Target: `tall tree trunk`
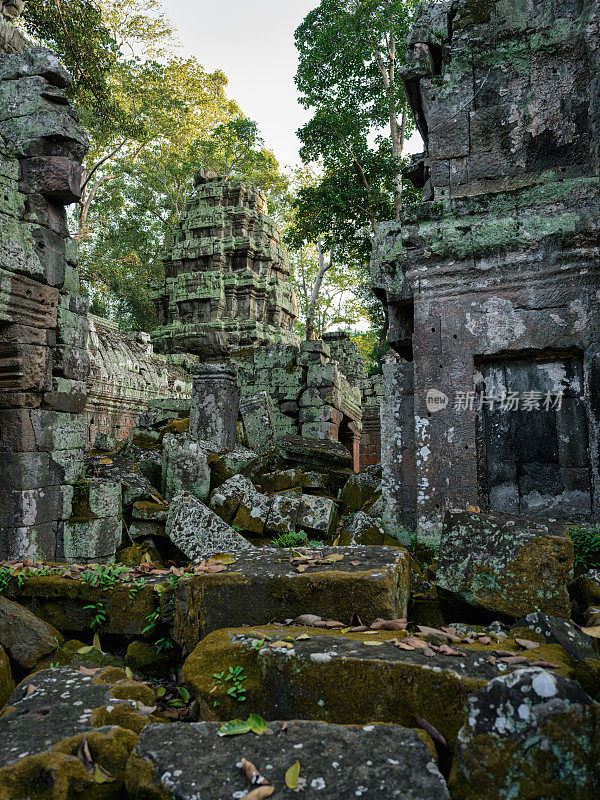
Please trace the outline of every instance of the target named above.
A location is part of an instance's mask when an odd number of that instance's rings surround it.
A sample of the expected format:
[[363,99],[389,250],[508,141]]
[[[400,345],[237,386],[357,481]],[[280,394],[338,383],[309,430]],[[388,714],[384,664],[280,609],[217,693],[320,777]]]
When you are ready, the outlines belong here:
[[334,244],[332,243],[328,262],[325,261],[325,254],[322,240],[319,238],[317,242],[319,269],[311,295],[307,310],[306,331],[306,340],[309,341],[315,338],[315,316],[316,306],[325,274],[332,267],[333,263]]

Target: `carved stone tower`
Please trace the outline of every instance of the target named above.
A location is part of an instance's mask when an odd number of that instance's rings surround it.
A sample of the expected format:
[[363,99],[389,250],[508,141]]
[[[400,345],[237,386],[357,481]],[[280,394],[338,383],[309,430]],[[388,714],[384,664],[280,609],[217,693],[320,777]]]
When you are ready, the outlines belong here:
[[266,201],[262,191],[243,183],[226,181],[201,170],[196,177],[194,191],[189,199],[173,241],[168,242],[164,254],[165,282],[155,296],[160,326],[152,336],[157,350],[170,353],[193,353],[209,360],[225,358],[232,347],[281,344],[296,341],[290,329],[297,315],[296,298],[288,280],[289,268],[275,223],[266,215]]

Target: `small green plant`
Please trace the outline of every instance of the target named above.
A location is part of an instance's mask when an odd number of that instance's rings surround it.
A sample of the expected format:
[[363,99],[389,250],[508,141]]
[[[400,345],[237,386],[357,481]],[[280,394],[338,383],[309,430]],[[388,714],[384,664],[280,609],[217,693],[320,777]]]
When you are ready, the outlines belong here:
[[150,633],[156,629],[158,625],[160,613],[159,609],[157,609],[146,616],[146,620],[148,624],[142,631],[142,634]]
[[85,582],[94,587],[99,587],[106,588],[121,583],[120,576],[129,571],[128,566],[121,564],[105,564],[91,568],[81,574],[80,579]]
[[99,629],[106,621],[107,615],[105,607],[102,602],[97,602],[97,603],[84,606],[84,609],[91,610],[93,613],[93,618],[90,625],[93,629]]
[[575,566],[579,571],[586,571],[592,568],[600,567],[600,523],[589,527],[570,527],[569,532],[574,544]]
[[12,576],[12,572],[10,568],[4,567],[0,567],[0,594],[7,589],[10,583]]
[[136,596],[139,591],[148,583],[148,580],[144,578],[140,578],[140,579],[134,582],[129,591],[129,598],[133,600]]
[[164,637],[159,639],[155,641],[156,648],[158,653],[162,652],[166,653],[174,649],[174,645],[172,641],[169,637]]
[[175,708],[185,708],[189,704],[190,700],[190,692],[184,687],[177,687],[177,692],[179,697],[172,699],[168,702],[168,705]]
[[281,533],[271,541],[274,547],[286,548],[302,546],[306,546],[308,543],[308,537],[306,533],[302,531],[297,532],[294,531],[286,533]]
[[[228,682],[232,684],[227,690],[227,694],[237,701],[242,703],[247,699],[243,682],[248,678],[244,673],[244,668],[240,666],[229,667],[227,671],[223,671],[220,673],[214,673],[213,677],[217,680],[213,691],[218,687]],[[216,707],[220,704],[216,700],[213,705]]]

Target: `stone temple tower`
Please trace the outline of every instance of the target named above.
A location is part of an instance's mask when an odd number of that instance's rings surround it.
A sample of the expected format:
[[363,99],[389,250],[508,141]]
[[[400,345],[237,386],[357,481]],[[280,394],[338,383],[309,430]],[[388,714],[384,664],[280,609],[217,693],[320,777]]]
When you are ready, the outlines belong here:
[[266,198],[259,189],[240,182],[228,181],[202,169],[196,176],[194,190],[186,205],[175,236],[167,243],[163,256],[165,271],[164,283],[154,295],[160,324],[152,338],[159,352],[196,354],[206,360],[217,360],[227,356],[232,348],[238,347],[292,343],[296,340],[290,329],[297,315],[297,301],[288,279],[289,268],[276,225],[266,214]]

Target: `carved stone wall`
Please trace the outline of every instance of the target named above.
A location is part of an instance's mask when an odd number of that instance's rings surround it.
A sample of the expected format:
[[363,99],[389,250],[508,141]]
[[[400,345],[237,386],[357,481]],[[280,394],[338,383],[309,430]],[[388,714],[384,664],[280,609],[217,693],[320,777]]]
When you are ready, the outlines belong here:
[[[79,293],[76,247],[69,237],[64,206],[78,199],[82,161],[88,141],[64,92],[71,79],[52,53],[30,45],[20,36],[11,36],[3,26],[0,38],[8,52],[0,52],[0,558],[41,557],[51,559],[64,556],[64,523],[70,517],[74,487],[82,473],[85,438],[84,411],[89,361],[86,351],[88,330],[86,301]],[[12,5],[4,3],[3,14]]]
[[125,333],[120,331],[117,324],[90,315],[90,334],[88,342],[91,369],[87,385],[87,400],[85,411],[88,444],[93,445],[96,434],[106,434],[118,441],[128,438],[130,431],[136,426],[136,418],[147,409],[152,400],[169,399],[191,400],[191,380],[188,367],[193,359],[186,359],[186,364],[178,363],[180,358],[154,354],[149,334],[141,332]]
[[[413,416],[414,448],[402,451],[408,487],[389,480],[388,505],[394,511],[394,491],[414,497],[421,538],[435,545],[444,508],[470,506],[575,519],[598,515],[600,480],[598,470],[600,329],[598,323],[600,224],[598,149],[599,18],[597,2],[550,0],[534,4],[520,0],[497,2],[460,0],[421,7],[410,35],[404,81],[427,151],[412,163],[406,174],[423,190],[423,204],[406,212],[401,222],[382,225],[373,266],[374,287],[389,314],[389,341],[413,372],[414,392],[389,399],[392,406],[405,403],[407,414],[396,408],[397,418]],[[510,393],[519,395],[519,409],[506,407]]]
[[165,282],[155,295],[160,327],[152,334],[157,351],[169,353],[193,353],[209,360],[217,360],[227,355],[231,347],[266,345],[296,342],[290,328],[298,314],[295,295],[288,281],[289,269],[276,226],[268,216],[264,194],[259,189],[245,184],[227,181],[200,171],[173,241],[167,243],[164,254]]

